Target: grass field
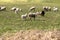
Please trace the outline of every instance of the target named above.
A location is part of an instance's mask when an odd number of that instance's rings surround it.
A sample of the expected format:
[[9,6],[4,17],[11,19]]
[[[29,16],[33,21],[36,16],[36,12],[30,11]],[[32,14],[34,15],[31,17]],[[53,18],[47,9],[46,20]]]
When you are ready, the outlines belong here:
[[[32,29],[45,30],[51,30],[57,28],[55,29],[60,29],[60,10],[58,11],[59,12],[52,12],[54,11],[48,12],[47,11],[45,17],[39,16],[38,16],[34,22],[34,20],[30,21],[28,18],[26,21],[21,20],[20,16],[23,14],[30,12],[27,10],[32,6],[36,6],[37,7],[35,13],[37,11],[41,11],[43,6],[49,6],[54,7],[55,6],[59,8],[60,9],[60,5],[60,0],[42,0],[38,1],[40,0],[35,1],[37,0],[32,1],[34,0],[28,1],[29,0],[24,1],[26,0],[20,1],[19,0],[15,1],[14,0],[12,1],[8,0],[10,1],[6,0],[8,1],[4,0],[6,1],[2,0],[4,1],[0,1],[0,5],[4,5],[8,8],[7,9],[6,11],[0,11],[0,36],[2,33],[9,32],[15,32],[21,30],[27,30]],[[19,12],[19,14],[15,14],[14,12],[10,11],[11,6],[12,7],[15,6],[20,8],[24,11],[23,12]]]

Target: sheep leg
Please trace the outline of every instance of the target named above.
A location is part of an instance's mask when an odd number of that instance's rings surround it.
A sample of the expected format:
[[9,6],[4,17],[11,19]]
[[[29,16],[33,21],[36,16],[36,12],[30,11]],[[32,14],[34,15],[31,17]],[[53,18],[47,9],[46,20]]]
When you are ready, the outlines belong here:
[[15,11],[16,14],[18,14],[18,11]]
[[31,21],[31,16],[30,19]]
[[36,9],[32,10],[35,11],[35,10]]
[[35,21],[35,16],[34,19]]
[[35,12],[35,9],[34,10]]

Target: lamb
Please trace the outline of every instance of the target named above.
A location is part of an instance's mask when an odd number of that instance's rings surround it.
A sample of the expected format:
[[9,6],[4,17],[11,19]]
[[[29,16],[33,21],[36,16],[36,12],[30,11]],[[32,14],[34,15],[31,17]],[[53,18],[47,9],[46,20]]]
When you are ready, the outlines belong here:
[[54,12],[58,11],[58,8],[54,7],[53,6],[53,10]]
[[34,12],[36,7],[32,6],[34,7],[32,7],[28,10],[30,11],[34,10]]
[[27,12],[26,14],[22,15],[21,16],[22,19],[25,20],[26,20],[26,19],[28,16]]

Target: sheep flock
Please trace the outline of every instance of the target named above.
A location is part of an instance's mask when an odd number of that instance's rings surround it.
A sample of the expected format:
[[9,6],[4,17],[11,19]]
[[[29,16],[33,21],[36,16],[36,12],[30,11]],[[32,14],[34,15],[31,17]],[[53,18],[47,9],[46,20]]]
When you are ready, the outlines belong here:
[[[37,7],[33,6],[28,9],[29,13],[26,12],[26,14],[22,14],[21,17],[22,20],[26,20],[28,17],[31,21],[33,17],[34,21],[35,19],[38,15],[39,15],[44,17],[47,11],[48,13],[48,11],[52,12],[50,11],[57,12],[60,10],[56,7],[53,7],[53,8],[49,6],[43,6],[41,11],[39,11],[35,12],[36,9],[36,8]],[[10,7],[10,11],[12,11],[16,14],[20,13],[19,12],[19,11],[22,12],[24,11],[20,8],[16,7],[12,7],[11,9]],[[4,11],[8,8],[6,6],[0,6],[0,11]],[[33,10],[34,12],[32,12]]]

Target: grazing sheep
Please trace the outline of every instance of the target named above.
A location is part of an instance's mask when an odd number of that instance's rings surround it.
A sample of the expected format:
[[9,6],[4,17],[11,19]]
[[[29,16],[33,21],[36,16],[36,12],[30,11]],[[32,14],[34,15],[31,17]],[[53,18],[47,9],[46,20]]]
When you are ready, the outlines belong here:
[[1,8],[0,6],[0,11],[5,10],[7,9],[5,8],[7,7],[3,6]]
[[23,14],[25,15],[21,15],[21,17],[23,20],[27,20],[26,19],[28,15],[29,14]]
[[45,11],[40,11],[42,12],[36,12],[37,17],[39,15],[44,16],[45,15]]
[[45,6],[43,6],[43,9],[46,11],[51,11],[51,7]]
[[10,9],[12,10],[10,11],[14,11],[17,15],[18,11],[22,11],[23,10],[15,7],[14,7]]
[[36,15],[41,15],[41,12],[36,12]]
[[17,14],[19,10],[19,8],[16,8],[15,13]]
[[31,18],[34,18],[35,21],[36,15],[35,13],[29,13],[28,15],[31,21]]
[[53,6],[53,10],[54,12],[58,11],[58,8],[54,7]]
[[47,6],[43,6],[43,10],[48,11],[48,7]]
[[36,7],[32,6],[34,7],[32,7],[28,10],[30,11],[34,10],[34,12]]
[[51,7],[48,7],[48,10],[51,11]]
[[16,7],[12,7],[11,10],[11,11],[15,11],[16,9]]
[[41,16],[44,16],[45,15],[45,11],[42,11],[41,14]]

